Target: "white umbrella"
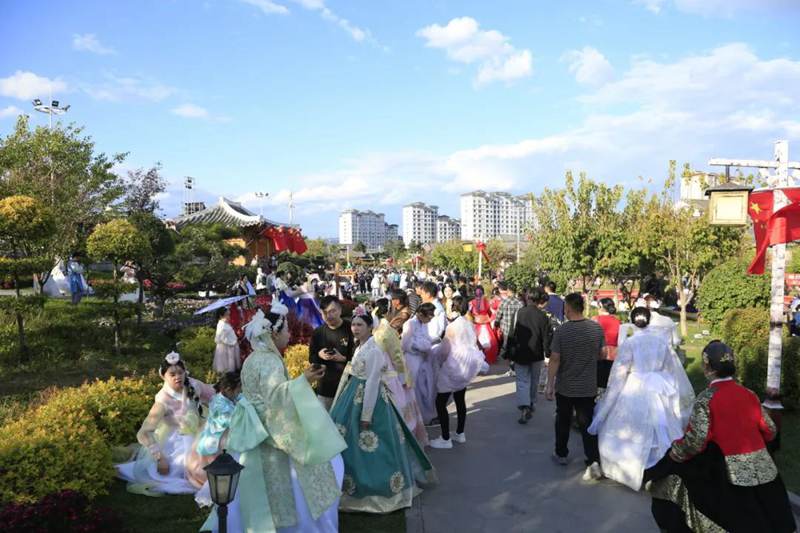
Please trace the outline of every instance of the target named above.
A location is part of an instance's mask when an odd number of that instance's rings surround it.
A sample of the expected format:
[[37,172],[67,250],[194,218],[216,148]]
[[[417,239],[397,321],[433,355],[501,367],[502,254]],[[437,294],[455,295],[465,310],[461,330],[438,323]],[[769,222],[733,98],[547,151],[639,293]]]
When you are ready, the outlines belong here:
[[202,314],[211,311],[224,307],[225,307],[248,297],[245,295],[239,295],[220,299],[194,312],[194,315]]

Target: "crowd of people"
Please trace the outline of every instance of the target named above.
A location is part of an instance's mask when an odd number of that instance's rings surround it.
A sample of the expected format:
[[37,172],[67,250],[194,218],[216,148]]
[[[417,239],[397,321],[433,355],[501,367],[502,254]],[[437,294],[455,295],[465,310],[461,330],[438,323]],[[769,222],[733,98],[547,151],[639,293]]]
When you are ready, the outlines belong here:
[[[518,288],[498,277],[485,285],[454,272],[358,271],[344,281],[308,276],[301,285],[280,273],[267,276],[259,268],[255,288],[242,278],[233,289],[243,300],[221,310],[216,332],[213,369],[222,377],[214,388],[193,378],[177,352],[168,354],[158,370],[165,382],[136,438],[142,446],[133,460],[117,466],[118,476],[128,481],[130,490],[143,494],[192,493],[201,505],[211,504],[204,467],[226,448],[245,466],[229,520],[230,531],[338,531],[338,512],[386,513],[409,507],[416,496],[438,480],[426,447],[447,451],[466,444],[467,389],[480,373],[493,372],[515,377],[514,406],[518,424],[527,424],[541,407],[541,396],[555,404],[553,461],[562,467],[570,462],[569,440],[573,429],[580,431],[585,465],[582,479],[589,483],[605,477],[638,491],[646,488],[652,496],[652,512],[657,525],[664,531],[795,531],[794,519],[768,446],[778,430],[754,394],[734,381],[735,358],[731,348],[716,340],[703,349],[703,366],[711,385],[696,398],[676,348],[681,340],[671,320],[655,311],[652,298],[636,302],[624,323],[610,297],[595,303],[598,313],[589,319],[585,294],[558,295],[554,283]],[[290,379],[282,355],[289,342],[289,320],[292,315],[311,327],[308,366],[298,378]],[[346,303],[357,297],[364,302],[345,314]],[[452,432],[448,403],[455,404],[456,426]],[[216,530],[216,513],[211,513],[204,529]],[[231,315],[239,315],[243,327],[231,326]],[[440,428],[433,439],[426,428]]]

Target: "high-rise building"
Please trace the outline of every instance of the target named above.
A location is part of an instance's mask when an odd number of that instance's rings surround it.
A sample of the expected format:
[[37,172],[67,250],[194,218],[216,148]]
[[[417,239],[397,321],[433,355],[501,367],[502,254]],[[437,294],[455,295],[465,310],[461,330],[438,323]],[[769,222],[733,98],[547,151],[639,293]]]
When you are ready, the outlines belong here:
[[390,224],[386,223],[385,226],[385,242],[394,241],[399,240],[399,229],[397,224]]
[[438,206],[430,206],[420,202],[414,202],[403,207],[403,240],[406,246],[414,242],[421,244],[433,243],[437,242],[437,230]]
[[346,245],[355,245],[360,242],[364,244],[368,250],[378,250],[382,249],[386,241],[387,229],[389,225],[385,222],[383,213],[376,213],[370,210],[366,211],[361,211],[354,209],[347,209],[340,213],[339,222],[339,244]]
[[493,238],[515,236],[518,231],[524,231],[531,222],[533,217],[530,197],[526,195],[517,196],[504,192],[487,192],[479,190],[461,195],[460,201],[461,221],[461,240],[487,240]]
[[445,215],[441,215],[437,217],[437,242],[446,242],[461,239],[461,230],[460,221]]

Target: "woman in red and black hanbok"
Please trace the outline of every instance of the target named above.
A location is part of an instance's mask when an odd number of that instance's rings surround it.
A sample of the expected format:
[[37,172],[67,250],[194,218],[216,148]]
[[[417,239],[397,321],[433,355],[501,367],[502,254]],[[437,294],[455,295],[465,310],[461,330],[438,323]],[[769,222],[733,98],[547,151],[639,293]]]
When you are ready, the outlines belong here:
[[776,427],[754,393],[734,380],[735,368],[733,350],[720,341],[711,341],[703,351],[703,369],[711,385],[697,396],[685,435],[674,442],[668,454],[656,465],[645,472],[644,480],[652,480],[648,488],[653,498],[652,509],[654,518],[661,529],[668,532],[694,532],[773,533],[792,532],[797,530],[785,487],[766,445],[776,437]]

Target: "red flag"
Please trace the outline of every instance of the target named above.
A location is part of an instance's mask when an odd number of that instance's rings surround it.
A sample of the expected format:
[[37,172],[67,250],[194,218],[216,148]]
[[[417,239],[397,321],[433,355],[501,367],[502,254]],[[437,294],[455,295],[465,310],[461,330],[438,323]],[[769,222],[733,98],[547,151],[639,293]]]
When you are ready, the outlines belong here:
[[478,250],[482,255],[487,262],[487,263],[490,262],[490,258],[486,252],[486,244],[483,242],[479,241],[476,243],[476,247]]
[[294,237],[294,241],[293,251],[300,255],[304,254],[308,249],[304,239],[300,230],[295,230]]
[[756,254],[748,269],[749,274],[763,274],[765,269],[766,253],[769,246],[800,240],[800,188],[786,188],[780,190],[787,198],[790,203],[774,212],[774,191],[758,191],[750,194],[748,202],[748,212],[753,222],[753,226],[756,243]]

